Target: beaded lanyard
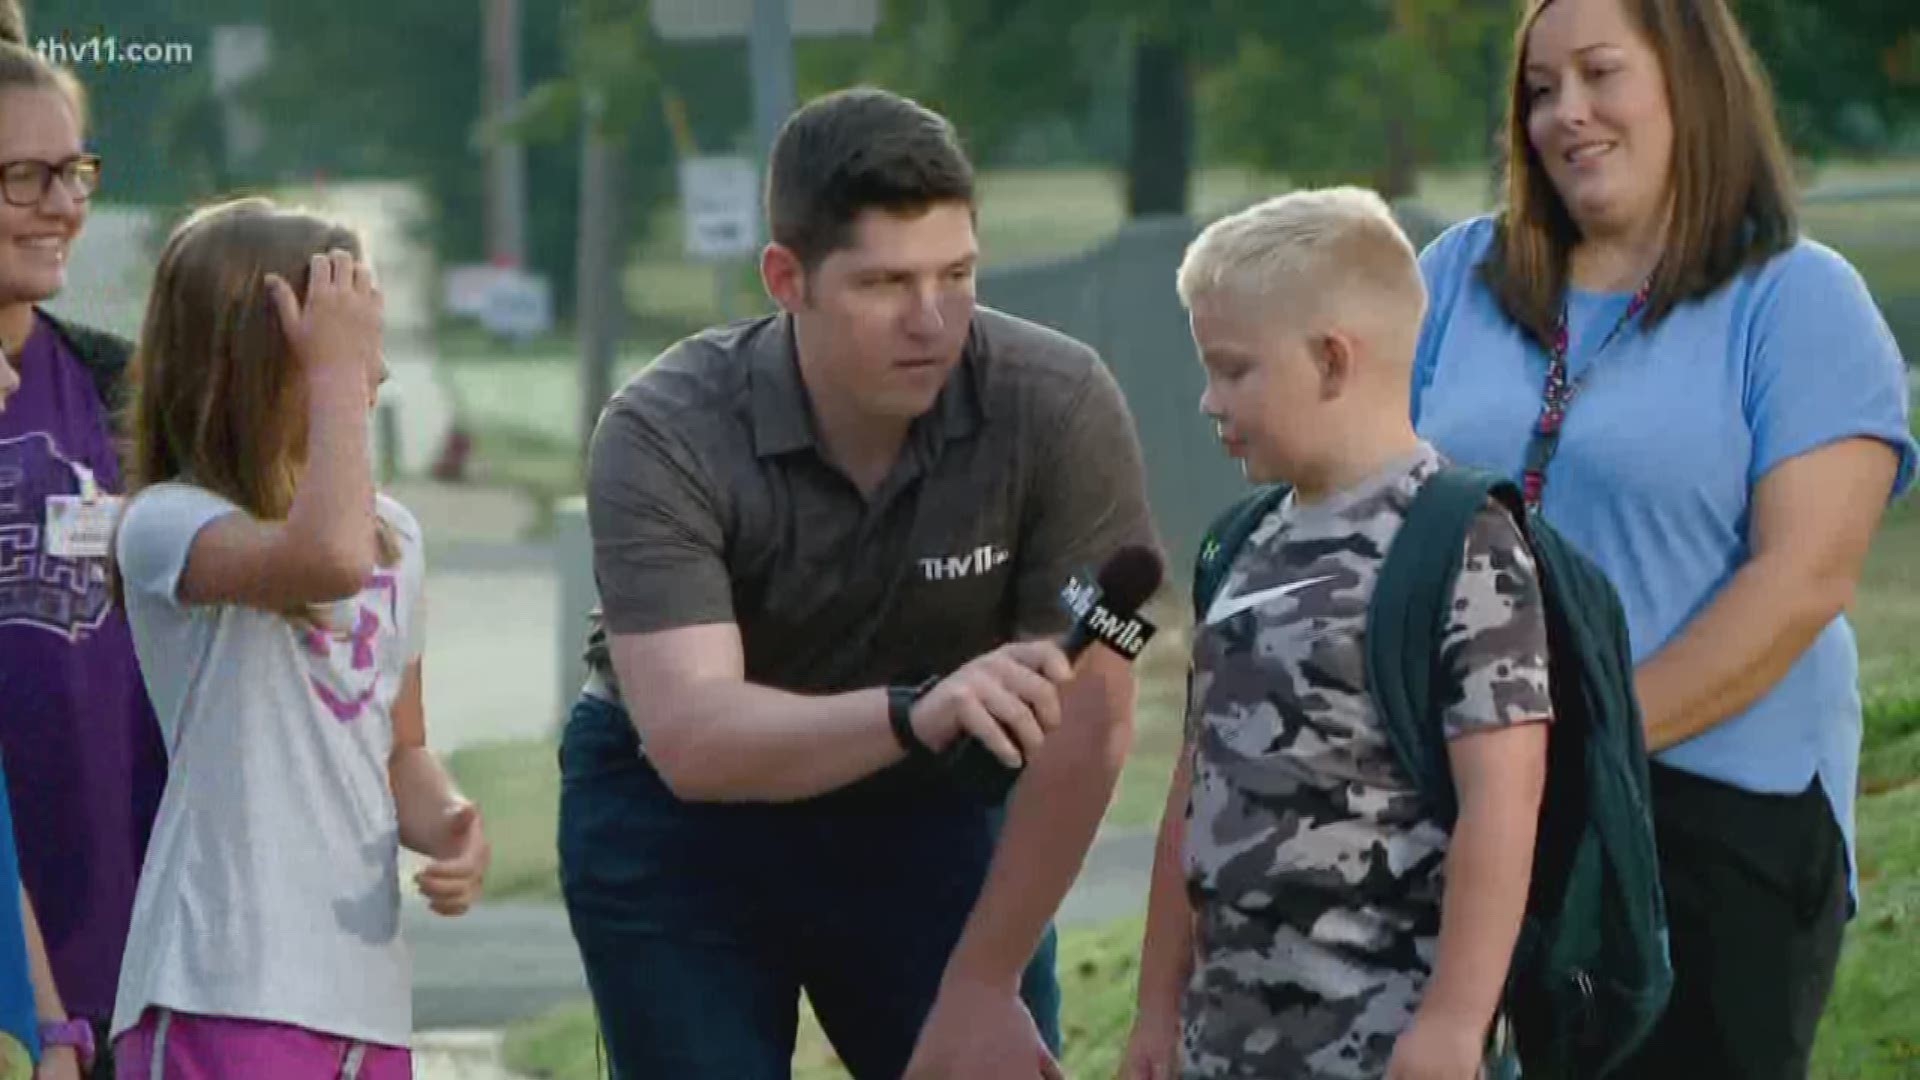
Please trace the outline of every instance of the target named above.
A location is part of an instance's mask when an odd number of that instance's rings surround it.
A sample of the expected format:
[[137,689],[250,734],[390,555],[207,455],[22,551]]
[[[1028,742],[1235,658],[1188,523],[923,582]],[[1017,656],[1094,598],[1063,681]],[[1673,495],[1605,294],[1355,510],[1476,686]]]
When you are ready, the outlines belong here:
[[[1523,492],[1529,509],[1538,511],[1544,489],[1546,467],[1556,453],[1566,414],[1579,388],[1579,381],[1570,379],[1567,364],[1569,341],[1565,301],[1548,347],[1548,370],[1541,409],[1526,456],[1526,465],[1523,475]],[[1600,345],[1596,358],[1610,346],[1618,335],[1632,323],[1648,304],[1652,282],[1650,277],[1635,293],[1625,312]]]

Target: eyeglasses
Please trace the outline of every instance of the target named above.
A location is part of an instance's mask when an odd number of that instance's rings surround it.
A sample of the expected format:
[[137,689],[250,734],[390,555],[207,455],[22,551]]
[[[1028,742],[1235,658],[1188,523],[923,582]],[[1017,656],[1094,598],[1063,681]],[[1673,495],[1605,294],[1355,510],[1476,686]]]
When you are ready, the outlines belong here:
[[98,187],[102,168],[102,158],[92,154],[81,154],[57,163],[30,159],[0,163],[0,194],[8,204],[23,207],[35,207],[47,197],[56,176],[69,196],[76,202],[87,200]]

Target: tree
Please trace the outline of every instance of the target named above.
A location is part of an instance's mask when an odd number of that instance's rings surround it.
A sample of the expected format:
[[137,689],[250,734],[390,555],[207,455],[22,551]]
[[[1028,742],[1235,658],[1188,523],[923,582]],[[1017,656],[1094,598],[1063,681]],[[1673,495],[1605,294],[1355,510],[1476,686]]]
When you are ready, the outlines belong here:
[[1392,4],[1312,0],[1265,19],[1256,32],[1243,35],[1231,57],[1208,74],[1202,89],[1207,147],[1221,158],[1282,173],[1301,183],[1365,181],[1393,199],[1413,194],[1421,167],[1482,159],[1486,153],[1504,74],[1489,64],[1490,44],[1510,32],[1511,9],[1501,0],[1393,0]]
[[1135,0],[1131,30],[1131,68],[1128,135],[1125,166],[1127,211],[1130,217],[1186,212],[1190,203],[1192,170],[1197,156],[1194,69],[1207,42],[1205,12],[1164,0]]
[[[1185,212],[1195,151],[1193,77],[1196,53],[1217,37],[1216,0],[935,0],[926,4],[894,0],[861,76],[917,96],[955,120],[979,163],[988,166],[1016,159],[1038,139],[1077,158],[1103,161],[1122,170],[1130,215]],[[1064,138],[1047,138],[1063,129],[1072,133]]]
[[[535,146],[558,147],[578,158],[583,123],[595,121],[617,162],[613,182],[619,209],[614,257],[620,266],[658,221],[655,211],[673,195],[677,184],[676,164],[683,155],[750,151],[751,107],[744,41],[697,43],[663,42],[655,36],[645,6],[630,0],[574,0],[566,21],[567,58],[564,69],[531,89],[521,114],[501,136],[522,139]],[[685,327],[661,327],[672,334]],[[615,301],[625,294],[615,287]]]
[[207,60],[211,47],[210,27],[219,20],[244,13],[240,0],[207,0],[188,18],[165,0],[62,0],[58,3],[24,2],[28,41],[84,46],[95,38],[116,38],[119,46],[140,42],[186,44],[194,49],[194,64],[143,65],[82,61],[69,64],[86,90],[89,110],[88,141],[105,160],[103,199],[175,206],[207,196],[222,156],[212,141],[218,134],[217,116],[201,106],[212,96]]
[[[1511,32],[1507,0],[1164,0],[940,0],[911,4],[895,0],[865,75],[922,97],[955,119],[984,166],[1015,158],[1037,133],[1065,124],[1092,133],[1077,149],[1122,171],[1130,215],[1186,211],[1193,167],[1201,153],[1306,179],[1365,178],[1393,194],[1408,193],[1422,164],[1478,157],[1487,148],[1499,75],[1489,71],[1490,41]],[[1115,138],[1100,138],[1114,119]]]
[[[113,199],[176,207],[243,190],[314,178],[406,178],[421,181],[430,196],[429,240],[443,261],[456,262],[484,258],[480,14],[478,2],[438,0],[196,0],[189,15],[169,0],[66,0],[29,5],[29,36],[114,34],[125,42],[182,42],[194,47],[192,65],[80,67],[93,107],[92,139],[108,161],[108,192]],[[573,147],[535,146],[528,156],[530,257],[534,268],[552,279],[563,304],[570,294],[578,157]],[[265,146],[243,162],[229,158],[227,127],[211,78],[213,28],[228,23],[265,25],[272,37],[271,66],[263,75],[236,89],[234,99],[255,112],[266,134]],[[524,68],[531,80],[547,77],[562,67],[562,18],[574,0],[528,6],[522,21]]]
[[1735,0],[1735,7],[1776,88],[1787,134],[1799,152],[1816,155],[1837,151],[1873,151],[1885,148],[1894,134],[1920,117],[1920,23],[1911,0]]

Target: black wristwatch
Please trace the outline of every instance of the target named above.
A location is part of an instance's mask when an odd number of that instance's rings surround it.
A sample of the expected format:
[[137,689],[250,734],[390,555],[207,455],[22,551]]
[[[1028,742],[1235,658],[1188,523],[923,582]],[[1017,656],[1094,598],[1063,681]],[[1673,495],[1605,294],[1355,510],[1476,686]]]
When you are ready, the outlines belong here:
[[896,739],[911,758],[929,761],[936,760],[940,755],[922,741],[912,726],[911,713],[914,705],[940,681],[935,676],[915,685],[896,685],[887,687],[888,720]]

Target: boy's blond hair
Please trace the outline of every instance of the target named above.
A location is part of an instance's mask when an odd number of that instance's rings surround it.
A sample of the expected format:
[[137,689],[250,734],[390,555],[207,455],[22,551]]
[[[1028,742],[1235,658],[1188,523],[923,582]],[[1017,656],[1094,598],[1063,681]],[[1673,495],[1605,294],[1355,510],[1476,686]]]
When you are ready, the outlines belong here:
[[1211,223],[1189,246],[1177,273],[1177,287],[1182,303],[1190,309],[1202,297],[1252,303],[1298,321],[1327,319],[1355,332],[1388,335],[1393,344],[1410,344],[1417,336],[1428,303],[1414,248],[1379,194],[1356,186],[1298,191],[1270,199]]

